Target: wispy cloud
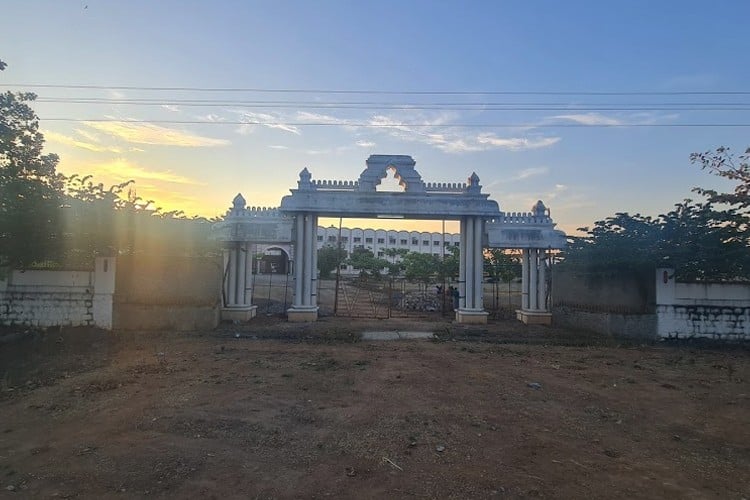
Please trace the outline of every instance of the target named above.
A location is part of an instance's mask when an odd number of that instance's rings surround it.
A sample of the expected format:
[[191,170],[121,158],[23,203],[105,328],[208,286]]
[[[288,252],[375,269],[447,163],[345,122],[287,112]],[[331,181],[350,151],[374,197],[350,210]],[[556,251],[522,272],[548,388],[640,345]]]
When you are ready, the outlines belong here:
[[497,137],[491,133],[484,133],[477,136],[477,142],[481,144],[493,146],[499,149],[504,149],[512,151],[518,151],[536,149],[549,147],[559,142],[562,138],[558,137],[515,137],[507,138]]
[[243,135],[250,135],[255,129],[255,127],[261,126],[273,129],[277,129],[297,135],[301,135],[299,128],[288,124],[288,120],[282,116],[277,114],[259,113],[242,110],[233,111],[238,114],[241,121],[246,122],[235,131]]
[[89,141],[96,143],[102,142],[100,135],[90,131],[83,129],[77,128],[73,130],[79,135]]
[[371,141],[363,140],[357,140],[355,144],[360,147],[365,148],[372,148],[376,146],[376,143]]
[[133,179],[137,184],[142,180],[156,181],[165,183],[189,185],[203,185],[203,183],[199,182],[194,179],[174,173],[168,170],[164,171],[151,170],[130,161],[124,158],[117,158],[110,161],[91,165],[93,175],[105,175],[109,178],[121,182]]
[[679,113],[647,112],[635,112],[621,113],[616,116],[609,116],[594,112],[587,113],[566,114],[551,116],[544,119],[542,123],[559,122],[559,121],[570,122],[586,126],[617,126],[640,125],[648,125],[673,121],[679,118]]
[[549,167],[531,167],[522,170],[513,175],[510,180],[522,180],[542,175],[549,173]]
[[589,112],[591,113],[569,114],[552,116],[550,119],[571,121],[579,124],[592,126],[597,125],[607,125],[611,126],[616,125],[621,125],[624,123],[619,119],[606,116],[599,113]]
[[181,110],[178,106],[168,104],[164,104],[160,106],[162,107],[161,108],[174,113],[178,113],[182,111]]
[[313,123],[322,123],[338,125],[350,125],[352,121],[347,119],[319,113],[314,113],[303,111],[297,111],[295,117],[295,121]]
[[268,145],[269,148],[274,149],[281,150],[285,150],[289,149],[289,147],[282,145]]
[[46,140],[56,143],[70,146],[95,152],[103,152],[122,153],[121,149],[116,147],[112,147],[94,143],[95,142],[88,142],[66,135],[51,131],[45,131],[44,134]]
[[185,147],[209,147],[224,146],[230,144],[229,140],[204,137],[179,130],[146,123],[123,121],[101,122],[90,122],[83,122],[89,127],[130,143]]
[[351,146],[341,146],[334,148],[330,148],[315,150],[309,150],[305,151],[306,154],[315,156],[320,155],[338,155],[343,153],[351,149]]
[[389,134],[402,140],[427,144],[447,153],[461,153],[501,149],[512,151],[518,151],[548,147],[553,145],[560,141],[560,137],[499,137],[490,132],[476,132],[459,127],[447,129],[441,125],[450,124],[456,117],[455,113],[442,113],[433,117],[424,117],[419,120],[420,126],[416,127],[405,123],[397,117],[382,115],[376,115],[371,118],[369,124],[379,129],[386,129]]

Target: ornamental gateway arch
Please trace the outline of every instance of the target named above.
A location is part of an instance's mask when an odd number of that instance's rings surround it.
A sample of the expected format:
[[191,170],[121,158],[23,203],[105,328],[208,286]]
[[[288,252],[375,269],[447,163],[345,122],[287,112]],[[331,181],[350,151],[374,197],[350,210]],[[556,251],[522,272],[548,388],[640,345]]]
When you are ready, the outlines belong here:
[[[287,312],[288,320],[294,322],[316,321],[318,317],[317,286],[318,273],[316,241],[318,217],[353,218],[391,218],[423,220],[460,220],[459,307],[455,311],[457,323],[486,323],[488,314],[483,307],[483,248],[522,249],[522,301],[516,317],[526,323],[550,324],[551,316],[547,301],[547,250],[564,248],[566,240],[564,232],[556,229],[547,209],[540,200],[526,213],[500,211],[498,204],[483,192],[476,173],[472,173],[466,183],[443,183],[425,182],[415,168],[416,162],[408,155],[370,155],[358,180],[318,180],[305,168],[300,172],[296,189],[290,189],[291,194],[283,197],[279,208],[247,207],[245,199],[238,193],[223,220],[214,225],[213,237],[222,242],[224,250],[224,271],[221,318],[232,320],[246,320],[254,317],[257,307],[252,304],[253,244],[287,245],[290,249],[293,273],[293,301]],[[387,175],[391,168],[403,191],[379,191],[375,189]]]

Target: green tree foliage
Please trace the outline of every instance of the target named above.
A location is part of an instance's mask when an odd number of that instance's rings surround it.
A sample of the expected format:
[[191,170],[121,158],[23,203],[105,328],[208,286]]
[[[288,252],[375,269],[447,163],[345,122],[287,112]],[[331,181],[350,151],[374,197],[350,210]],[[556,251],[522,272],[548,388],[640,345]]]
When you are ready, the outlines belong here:
[[318,268],[320,272],[320,277],[324,279],[329,278],[332,272],[346,260],[347,256],[347,251],[344,249],[335,247],[330,244],[318,249]]
[[[34,93],[0,93],[0,267],[28,267],[41,262],[69,266],[89,266],[96,254],[123,254],[152,253],[178,255],[203,255],[217,251],[217,245],[209,239],[210,221],[203,218],[188,219],[179,211],[163,212],[158,208],[152,208],[153,201],[144,201],[136,196],[131,181],[108,188],[92,182],[90,177],[71,176],[67,178],[56,171],[59,159],[56,154],[43,154],[44,138],[39,129],[39,118],[29,104],[36,98]],[[0,70],[6,66],[0,60]]]
[[403,261],[405,268],[404,273],[407,280],[419,282],[425,285],[437,280],[440,269],[440,259],[432,254],[415,252],[410,252],[404,256]]
[[746,149],[736,160],[728,147],[721,147],[712,152],[696,153],[691,154],[691,161],[698,164],[705,170],[736,183],[733,193],[719,193],[714,190],[705,189],[698,187],[693,190],[707,197],[708,201],[712,203],[725,204],[747,213],[750,208],[750,148]]
[[353,249],[352,253],[347,260],[347,263],[360,271],[360,277],[368,277],[379,278],[383,269],[387,269],[389,265],[388,261],[384,259],[376,257],[373,252],[362,247],[358,247]]
[[660,266],[675,267],[679,278],[689,280],[750,280],[750,169],[747,150],[736,162],[727,148],[720,148],[715,152],[691,154],[691,160],[710,172],[737,183],[734,192],[724,193],[698,187],[693,190],[707,198],[701,203],[689,199],[677,204],[672,211],[654,218],[635,214],[620,213],[596,223],[592,228],[580,228],[588,235],[571,239],[569,247],[564,253],[564,265],[596,271],[617,270],[644,271]]
[[520,277],[521,273],[519,255],[510,253],[503,249],[491,248],[484,251],[484,271],[491,280],[495,282],[500,282],[509,283],[514,279]]
[[6,92],[0,95],[0,266],[24,266],[36,261],[47,259],[58,253],[62,242],[60,231],[60,215],[61,195],[65,178],[55,171],[59,160],[56,154],[43,154],[44,139],[39,129],[38,117],[28,103],[36,98],[35,94]]
[[437,274],[438,281],[451,280],[458,280],[460,261],[460,249],[456,246],[449,246],[445,248],[449,251],[442,258],[439,263],[438,276]]
[[405,270],[405,265],[403,259],[409,252],[409,250],[404,248],[388,248],[384,250],[384,254],[387,258],[385,259],[389,262],[387,267],[389,276],[396,276],[401,274]]

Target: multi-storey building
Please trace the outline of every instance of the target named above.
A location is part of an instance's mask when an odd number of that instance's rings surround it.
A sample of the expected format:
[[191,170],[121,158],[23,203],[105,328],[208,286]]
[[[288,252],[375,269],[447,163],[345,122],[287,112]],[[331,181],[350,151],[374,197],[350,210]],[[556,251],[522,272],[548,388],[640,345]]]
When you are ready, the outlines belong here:
[[[375,256],[386,259],[400,259],[398,256],[388,257],[387,249],[403,249],[413,252],[432,254],[439,257],[449,254],[448,247],[460,247],[460,234],[431,232],[385,230],[381,229],[340,228],[332,226],[317,228],[317,249],[325,246],[340,247],[350,255],[358,246],[372,251]],[[261,273],[273,272],[278,273],[286,273],[287,263],[291,254],[291,246],[287,244],[278,245],[258,245],[258,253],[264,254],[264,259],[258,263],[257,271]],[[340,271],[345,274],[353,274],[357,272],[349,265],[343,264]]]

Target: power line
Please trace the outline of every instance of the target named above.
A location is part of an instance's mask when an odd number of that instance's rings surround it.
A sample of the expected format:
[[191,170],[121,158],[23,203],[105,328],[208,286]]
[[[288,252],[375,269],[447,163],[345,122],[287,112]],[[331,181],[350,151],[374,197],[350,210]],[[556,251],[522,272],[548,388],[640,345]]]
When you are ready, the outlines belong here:
[[235,87],[194,87],[180,86],[168,87],[146,86],[122,86],[46,84],[20,83],[13,84],[0,84],[1,87],[43,88],[93,90],[126,90],[151,91],[224,92],[283,93],[314,94],[360,94],[383,95],[537,95],[578,96],[683,96],[690,95],[699,96],[715,95],[719,96],[734,95],[750,95],[750,91],[501,91],[497,90],[467,91],[444,90],[406,91],[351,89],[314,89]]
[[311,126],[344,126],[370,128],[424,127],[441,128],[475,128],[479,127],[486,128],[598,128],[693,128],[707,127],[736,128],[750,127],[750,123],[692,123],[658,124],[636,123],[631,124],[619,123],[596,123],[592,124],[576,123],[550,124],[514,124],[492,123],[457,123],[445,124],[423,123],[393,123],[381,124],[377,123],[335,122],[295,122],[273,121],[235,121],[177,120],[125,120],[110,118],[100,118],[86,119],[54,117],[41,119],[42,121],[94,123],[109,122],[128,124],[165,124],[202,125],[249,125],[298,127]]
[[287,102],[188,101],[172,100],[167,101],[115,100],[80,98],[60,99],[40,98],[35,102],[44,103],[107,105],[209,107],[227,107],[261,109],[322,109],[339,110],[343,109],[362,110],[403,110],[486,111],[750,111],[750,103],[699,103],[695,104],[671,103],[655,105],[586,105],[550,104],[474,103],[460,104],[454,103],[432,104],[370,103],[331,103]]

